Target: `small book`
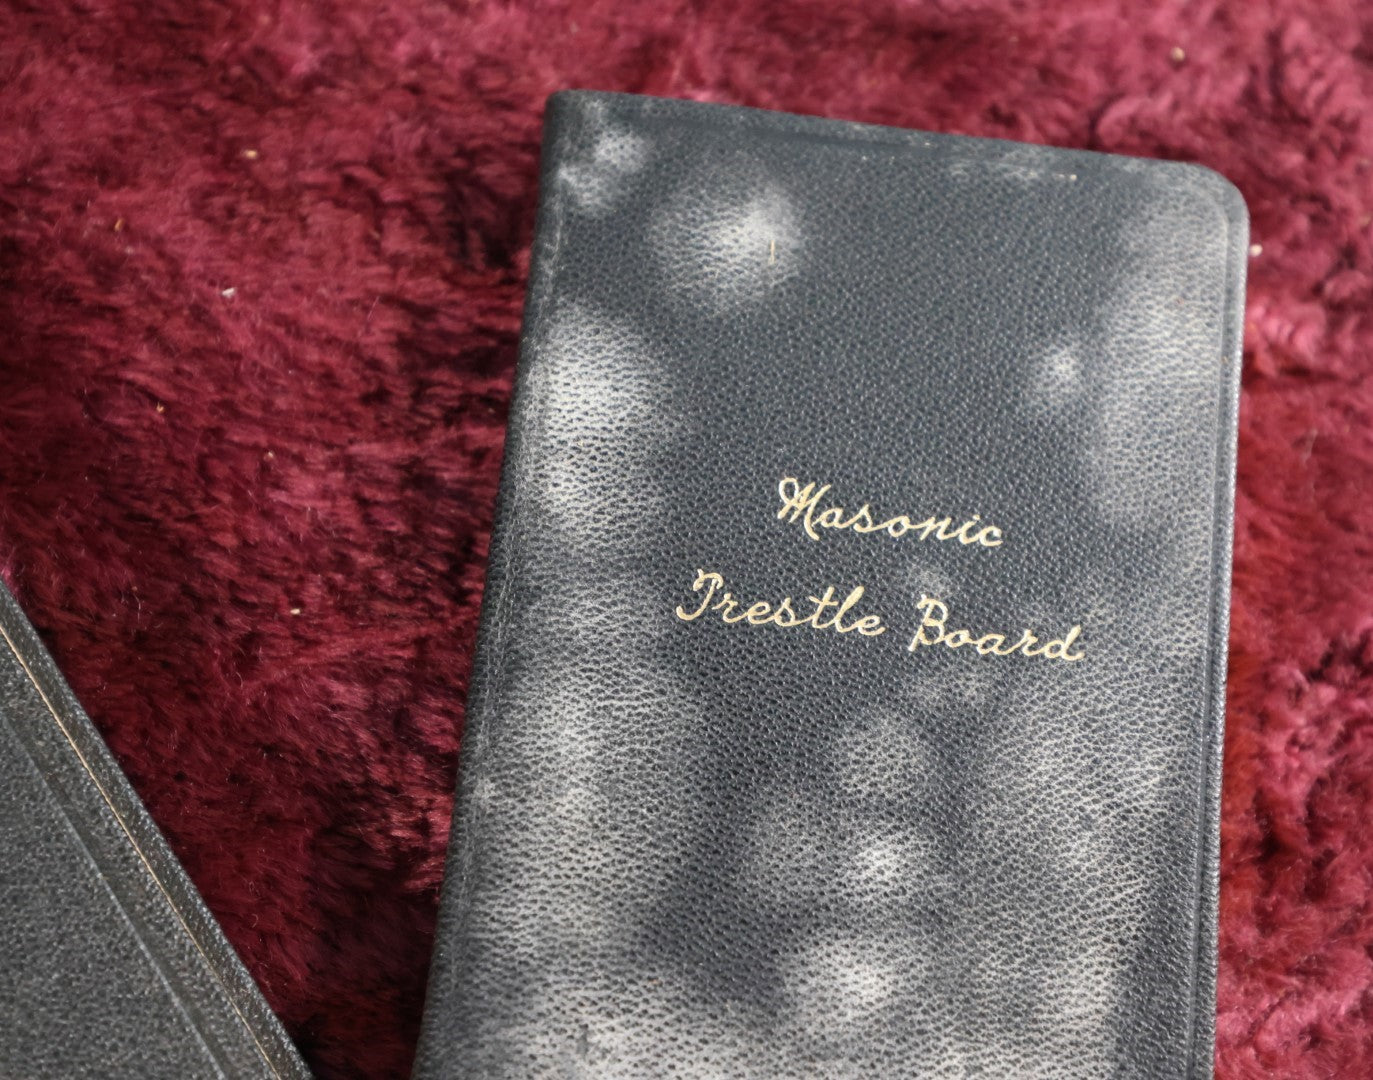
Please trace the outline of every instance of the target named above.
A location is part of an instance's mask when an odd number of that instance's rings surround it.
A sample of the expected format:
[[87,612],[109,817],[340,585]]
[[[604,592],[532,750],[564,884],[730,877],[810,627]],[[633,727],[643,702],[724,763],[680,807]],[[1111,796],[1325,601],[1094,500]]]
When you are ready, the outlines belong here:
[[1212,1074],[1220,759],[1247,213],[1233,185],[1197,166],[607,93],[565,92],[548,105],[532,270],[418,1071],[420,1077],[1204,1077]]
[[9,592],[0,588],[0,1076],[32,1078],[303,1078],[309,1073]]

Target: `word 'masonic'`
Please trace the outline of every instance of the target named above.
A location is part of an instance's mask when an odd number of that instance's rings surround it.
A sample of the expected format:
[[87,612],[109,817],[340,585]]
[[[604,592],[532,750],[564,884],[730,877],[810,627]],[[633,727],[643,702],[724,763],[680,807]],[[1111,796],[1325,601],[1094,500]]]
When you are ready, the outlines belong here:
[[995,548],[1003,543],[1003,532],[996,526],[983,523],[976,514],[955,527],[953,517],[931,515],[918,522],[913,515],[903,514],[882,518],[866,502],[851,514],[839,505],[822,505],[832,486],[828,484],[818,486],[813,482],[802,486],[796,477],[786,477],[779,482],[778,492],[783,504],[776,514],[778,519],[800,525],[811,540],[819,540],[819,529],[846,530],[861,534],[882,532],[895,539],[913,533],[921,540],[957,541],[961,544]]

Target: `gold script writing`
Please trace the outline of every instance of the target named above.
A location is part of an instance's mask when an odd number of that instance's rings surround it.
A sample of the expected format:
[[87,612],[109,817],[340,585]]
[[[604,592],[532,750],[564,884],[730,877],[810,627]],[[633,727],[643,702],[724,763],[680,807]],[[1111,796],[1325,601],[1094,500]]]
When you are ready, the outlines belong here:
[[822,505],[831,489],[829,484],[817,485],[814,481],[803,486],[796,477],[786,477],[779,482],[778,491],[782,504],[776,515],[778,519],[800,524],[810,540],[819,540],[819,529],[850,530],[856,533],[883,533],[895,539],[914,532],[920,540],[957,541],[961,544],[995,548],[1003,543],[1003,532],[996,526],[984,523],[976,514],[955,527],[953,518],[930,516],[918,521],[906,513],[880,519],[867,502],[851,514],[838,505]]
[[1083,651],[1071,651],[1081,632],[1081,625],[1074,625],[1063,637],[1041,642],[1031,629],[1025,629],[1014,643],[1008,646],[1009,635],[993,632],[977,634],[967,629],[948,630],[949,609],[943,601],[922,594],[916,607],[923,616],[907,649],[912,653],[922,647],[944,646],[953,649],[969,646],[982,655],[1008,656],[1012,654],[1073,662],[1084,659]]
[[[842,635],[854,631],[863,636],[874,637],[886,632],[880,617],[874,614],[859,616],[852,614],[866,592],[862,585],[854,586],[842,600],[838,599],[834,586],[827,586],[821,596],[808,596],[805,602],[797,604],[788,596],[775,603],[763,600],[745,603],[726,590],[723,576],[714,572],[699,569],[691,590],[702,594],[693,609],[680,605],[674,611],[681,621],[691,622],[710,612],[718,612],[722,622],[729,624],[768,625],[784,628],[806,627],[815,630],[831,630]],[[798,608],[804,610],[809,603],[809,610],[804,616]]]
[[[675,608],[675,614],[682,622],[693,622],[712,615],[728,625],[791,627],[876,638],[888,629],[878,613],[859,614],[857,610],[867,591],[860,583],[841,598],[834,586],[826,586],[820,595],[808,595],[802,603],[787,595],[778,601],[740,599],[727,589],[721,573],[699,569],[690,590],[699,596]],[[994,631],[978,633],[966,628],[949,629],[950,611],[945,601],[922,594],[916,606],[921,619],[907,648],[908,653],[941,645],[954,651],[965,647],[981,656],[1041,658],[1069,662],[1081,661],[1085,654],[1078,646],[1082,627],[1076,624],[1060,637],[1043,640],[1031,629],[1024,629],[1013,642],[1011,635]]]

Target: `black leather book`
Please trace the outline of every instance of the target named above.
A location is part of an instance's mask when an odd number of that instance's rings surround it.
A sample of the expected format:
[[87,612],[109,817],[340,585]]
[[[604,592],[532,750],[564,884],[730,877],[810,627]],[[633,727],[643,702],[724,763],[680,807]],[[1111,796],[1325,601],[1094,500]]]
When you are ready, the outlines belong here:
[[547,113],[537,237],[418,1073],[421,1077],[1200,1077],[1212,1074],[1218,802],[1246,212],[1235,188],[1205,168],[666,100],[575,91],[555,96]]
[[0,584],[0,1077],[28,1080],[91,1078],[299,1078],[309,1073],[7,589]]

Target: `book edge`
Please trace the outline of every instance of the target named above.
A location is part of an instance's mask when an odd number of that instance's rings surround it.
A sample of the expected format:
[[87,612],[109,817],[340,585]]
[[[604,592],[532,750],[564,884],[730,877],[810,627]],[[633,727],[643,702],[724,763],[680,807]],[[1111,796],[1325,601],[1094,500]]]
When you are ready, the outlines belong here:
[[[0,636],[108,812],[175,921],[271,1075],[279,1080],[309,1075],[290,1040],[206,906],[94,726],[67,685],[31,623],[9,590],[0,584]],[[117,892],[111,892],[125,919],[213,1057],[219,1057],[198,1022],[198,1008],[188,1008],[181,979],[148,936]],[[102,876],[112,877],[100,854],[86,842],[86,833],[75,825],[69,801],[37,764],[40,777]],[[16,735],[32,754],[21,725],[15,724]]]

